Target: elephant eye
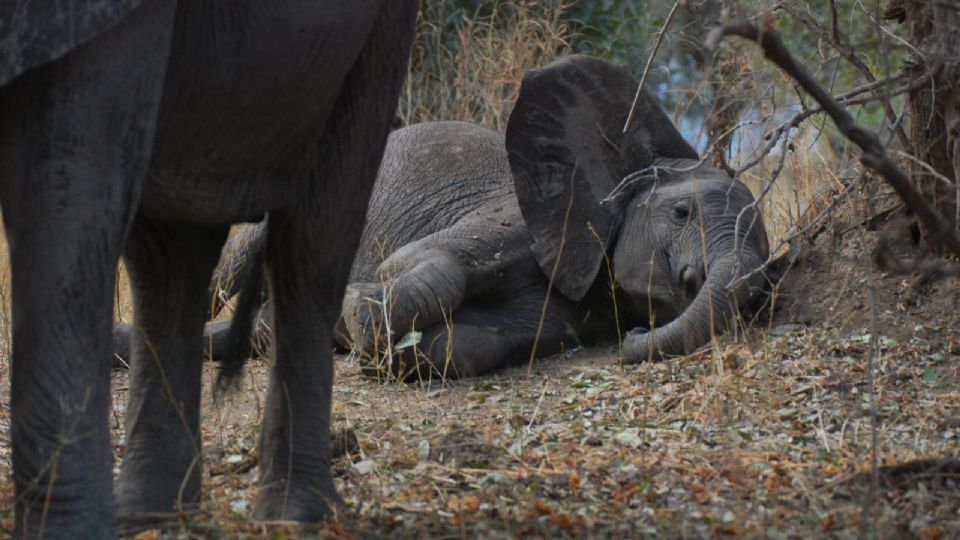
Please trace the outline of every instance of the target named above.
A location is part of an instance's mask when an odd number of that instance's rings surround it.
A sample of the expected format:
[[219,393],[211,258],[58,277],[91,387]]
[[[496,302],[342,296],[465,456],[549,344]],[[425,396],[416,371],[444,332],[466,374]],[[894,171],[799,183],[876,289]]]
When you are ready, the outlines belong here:
[[671,214],[674,221],[682,223],[686,223],[689,219],[692,212],[690,205],[685,201],[673,206]]

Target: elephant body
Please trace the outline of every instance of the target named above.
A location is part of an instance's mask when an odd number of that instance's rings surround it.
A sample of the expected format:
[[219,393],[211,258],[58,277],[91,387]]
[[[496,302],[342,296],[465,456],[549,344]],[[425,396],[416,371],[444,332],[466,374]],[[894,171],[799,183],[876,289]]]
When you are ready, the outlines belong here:
[[[272,216],[264,252],[274,313],[273,366],[260,442],[260,485],[254,512],[256,518],[317,521],[338,501],[329,472],[328,429],[332,373],[329,339],[361,232],[361,226],[406,67],[417,7],[413,0],[307,1],[254,2],[243,0],[88,0],[69,4],[41,1],[4,3],[0,10],[0,196],[10,251],[13,295],[12,434],[17,537],[115,538],[118,514],[133,525],[190,508],[198,502],[201,476],[199,411],[203,324],[208,315],[204,295],[231,223]],[[115,490],[109,425],[111,308],[117,259],[125,257],[135,302],[125,449]]]
[[[373,362],[374,371],[387,370],[405,377],[426,376],[428,372],[451,376],[475,375],[536,354],[549,354],[571,346],[622,337],[623,361],[632,362],[691,352],[724,330],[738,309],[762,287],[764,278],[756,271],[768,257],[766,234],[750,190],[718,169],[702,163],[649,95],[641,93],[635,107],[636,119],[626,131],[623,127],[636,92],[636,82],[624,71],[598,59],[574,55],[526,74],[505,136],[461,121],[413,125],[390,134],[343,306],[344,329],[353,345]],[[228,326],[223,322],[211,332],[215,358]],[[240,254],[256,245],[256,228],[237,241]]]
[[[358,347],[375,361],[386,358],[385,322],[393,329],[392,341],[398,341],[413,328],[421,332],[417,349],[431,359],[438,373],[453,376],[467,376],[482,373],[528,355],[538,327],[540,310],[548,289],[548,277],[541,271],[530,249],[533,243],[518,205],[502,134],[462,121],[417,124],[391,133],[387,145],[344,303],[345,328]],[[561,341],[573,334],[578,305],[563,298],[554,298],[543,329],[542,352],[556,351]],[[392,366],[406,375],[417,365],[411,348],[394,352],[395,360],[406,364]],[[387,318],[383,316],[384,305],[370,303],[367,299],[386,300]],[[374,323],[377,328],[361,328]]]

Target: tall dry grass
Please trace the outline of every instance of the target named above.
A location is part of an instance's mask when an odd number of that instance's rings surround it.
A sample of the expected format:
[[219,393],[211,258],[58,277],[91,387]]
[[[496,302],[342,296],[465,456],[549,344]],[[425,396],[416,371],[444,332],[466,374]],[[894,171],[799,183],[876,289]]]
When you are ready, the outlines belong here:
[[527,69],[544,65],[558,55],[569,50],[573,32],[570,25],[563,17],[567,4],[559,0],[536,1],[532,0],[479,2],[474,12],[467,12],[445,0],[424,5],[418,21],[417,37],[412,50],[410,68],[396,114],[404,125],[433,120],[457,120],[474,122],[500,131],[504,130],[518,93],[523,72]]

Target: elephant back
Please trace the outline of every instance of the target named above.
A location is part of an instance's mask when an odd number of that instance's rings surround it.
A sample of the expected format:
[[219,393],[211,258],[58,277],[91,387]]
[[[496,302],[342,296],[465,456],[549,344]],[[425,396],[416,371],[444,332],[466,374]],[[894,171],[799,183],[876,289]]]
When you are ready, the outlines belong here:
[[451,227],[483,209],[517,205],[502,134],[471,123],[450,121],[415,124],[393,132],[389,137],[367,212],[366,225],[351,276],[351,282],[371,280],[381,262],[402,246]]
[[140,4],[142,0],[82,0],[66,2],[52,0],[10,1],[0,2],[0,86],[5,85],[23,72],[59,58],[113,26]]

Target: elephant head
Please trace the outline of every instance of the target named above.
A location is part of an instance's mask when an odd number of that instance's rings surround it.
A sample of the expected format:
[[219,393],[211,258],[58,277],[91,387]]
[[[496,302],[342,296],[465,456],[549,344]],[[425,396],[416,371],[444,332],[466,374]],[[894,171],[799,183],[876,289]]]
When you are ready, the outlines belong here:
[[651,331],[631,331],[624,342],[623,355],[628,362],[658,357],[662,354],[686,354],[708,342],[712,336],[724,330],[737,307],[745,303],[763,283],[763,275],[749,275],[766,261],[769,250],[764,226],[749,189],[720,170],[695,160],[656,158],[648,178],[639,179],[623,211],[624,218],[613,254],[613,268],[618,287],[633,301],[646,302],[632,307],[645,314]]
[[[734,306],[745,301],[756,278],[739,283],[727,293],[736,276],[750,273],[766,259],[768,250],[766,234],[748,188],[721,171],[698,161],[698,157],[650,95],[641,92],[634,103],[637,83],[628,73],[602,60],[574,55],[527,73],[507,129],[506,146],[521,210],[533,240],[532,250],[540,266],[560,293],[576,302],[583,299],[596,281],[605,257],[611,257],[617,289],[628,298],[643,327],[629,332],[623,350],[626,361],[658,358],[663,354],[685,354],[708,342],[712,332],[723,331]],[[631,106],[635,107],[633,121],[624,129]]]

